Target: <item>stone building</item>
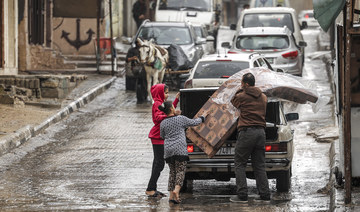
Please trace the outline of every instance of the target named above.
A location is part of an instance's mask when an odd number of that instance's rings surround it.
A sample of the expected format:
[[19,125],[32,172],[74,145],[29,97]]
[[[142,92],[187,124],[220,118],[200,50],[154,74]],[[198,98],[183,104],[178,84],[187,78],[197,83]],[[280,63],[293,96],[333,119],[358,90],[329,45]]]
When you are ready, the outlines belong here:
[[1,25],[0,26],[0,75],[11,74],[17,74],[18,70],[18,35],[17,37],[18,31],[18,0],[2,0],[0,4],[0,21]]

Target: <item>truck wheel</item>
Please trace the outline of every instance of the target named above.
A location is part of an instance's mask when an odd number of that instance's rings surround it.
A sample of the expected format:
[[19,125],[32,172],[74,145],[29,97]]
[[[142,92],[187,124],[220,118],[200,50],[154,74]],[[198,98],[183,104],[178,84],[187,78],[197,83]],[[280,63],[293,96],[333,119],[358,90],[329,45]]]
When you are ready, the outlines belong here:
[[277,191],[282,192],[288,192],[291,186],[291,167],[289,170],[281,172],[276,179],[276,185]]
[[190,180],[185,177],[183,184],[183,186],[181,188],[181,192],[192,192],[193,188],[193,180]]
[[135,91],[136,85],[136,78],[126,76],[125,80],[125,84],[126,90],[131,90]]

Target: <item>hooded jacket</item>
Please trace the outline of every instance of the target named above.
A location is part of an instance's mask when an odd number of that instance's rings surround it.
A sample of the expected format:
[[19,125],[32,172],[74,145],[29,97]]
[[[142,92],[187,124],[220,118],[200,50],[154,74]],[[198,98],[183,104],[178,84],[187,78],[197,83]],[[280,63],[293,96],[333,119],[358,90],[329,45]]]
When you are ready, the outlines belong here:
[[[164,144],[164,140],[160,137],[160,125],[161,121],[165,119],[167,116],[164,112],[160,111],[158,107],[160,105],[164,102],[165,98],[164,92],[165,84],[157,84],[151,87],[151,94],[154,101],[152,108],[152,118],[154,125],[150,131],[149,136],[152,142],[152,144]],[[173,103],[173,106],[176,108],[177,105],[179,100],[176,98]]]
[[250,86],[250,87],[239,90],[232,99],[231,102],[234,106],[240,110],[240,114],[237,127],[238,129],[242,127],[257,126],[266,127],[266,119],[265,121],[267,102],[267,98],[258,87]]

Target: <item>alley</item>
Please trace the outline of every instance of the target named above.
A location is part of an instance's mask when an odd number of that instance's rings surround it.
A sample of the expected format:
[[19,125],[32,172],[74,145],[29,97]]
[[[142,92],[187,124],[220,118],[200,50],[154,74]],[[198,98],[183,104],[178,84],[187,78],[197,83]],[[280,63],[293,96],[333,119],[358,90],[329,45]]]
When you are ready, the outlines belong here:
[[[125,82],[123,78],[118,78],[112,87],[93,101],[66,119],[50,127],[41,135],[33,138],[12,152],[0,157],[0,207],[2,211],[79,210],[154,211],[167,211],[171,209],[187,211],[262,211],[327,211],[330,206],[330,196],[324,192],[317,192],[326,186],[329,178],[329,143],[318,143],[307,133],[311,130],[317,130],[334,124],[332,102],[322,107],[318,113],[313,113],[310,105],[303,105],[297,108],[301,119],[291,124],[295,132],[295,152],[292,171],[292,186],[289,193],[276,193],[275,180],[270,180],[270,186],[274,201],[267,205],[256,204],[251,201],[245,206],[229,202],[229,197],[235,194],[235,179],[228,182],[219,182],[212,180],[194,181],[193,193],[182,193],[183,204],[175,206],[169,205],[168,198],[158,199],[148,199],[144,193],[150,174],[153,155],[151,143],[147,136],[152,124],[150,103],[137,105],[134,91],[125,91]],[[332,92],[325,66],[321,58],[310,59],[306,57],[303,77],[318,83],[318,93],[331,98]],[[308,55],[315,52],[317,30],[304,30],[303,34],[308,44],[306,51]],[[158,191],[167,191],[168,166],[166,166],[159,180]],[[254,197],[256,193],[255,181],[248,179],[250,197]],[[174,98],[174,91],[170,98]]]

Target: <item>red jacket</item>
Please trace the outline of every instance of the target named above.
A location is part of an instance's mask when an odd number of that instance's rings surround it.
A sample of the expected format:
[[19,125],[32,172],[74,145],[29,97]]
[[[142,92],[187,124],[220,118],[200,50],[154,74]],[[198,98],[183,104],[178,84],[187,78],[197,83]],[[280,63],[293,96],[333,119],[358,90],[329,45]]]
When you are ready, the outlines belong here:
[[[162,104],[164,101],[165,96],[164,94],[164,90],[165,84],[157,84],[151,87],[151,94],[154,101],[154,103],[152,107],[152,117],[154,125],[150,131],[149,136],[151,140],[152,144],[164,144],[164,140],[160,137],[160,122],[168,116],[163,112],[158,109],[158,106]],[[175,109],[177,105],[179,100],[176,98],[173,103]]]

